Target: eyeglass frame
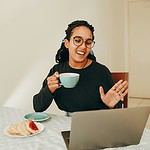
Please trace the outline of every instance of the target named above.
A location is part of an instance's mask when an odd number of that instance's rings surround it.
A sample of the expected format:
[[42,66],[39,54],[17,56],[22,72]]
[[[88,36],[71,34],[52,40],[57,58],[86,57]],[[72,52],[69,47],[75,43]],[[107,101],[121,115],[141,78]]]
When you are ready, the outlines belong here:
[[[85,43],[86,48],[93,48],[95,44],[95,41],[91,39],[87,39],[85,40],[80,36],[76,36],[72,37],[73,39],[73,43],[74,45],[79,47],[80,46],[84,43]],[[76,45],[74,41],[74,40],[76,37],[80,38],[82,41],[80,45]],[[91,45],[93,46],[89,47],[88,47],[86,42],[89,40],[90,40],[92,41]]]

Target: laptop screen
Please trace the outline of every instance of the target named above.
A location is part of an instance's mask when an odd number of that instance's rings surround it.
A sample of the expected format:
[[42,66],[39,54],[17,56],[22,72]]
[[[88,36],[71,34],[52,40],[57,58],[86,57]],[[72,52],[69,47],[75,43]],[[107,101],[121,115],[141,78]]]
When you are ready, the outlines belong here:
[[[134,108],[115,109],[107,110],[88,111],[78,112],[74,113],[72,117],[71,132],[65,132],[61,134],[65,137],[67,137],[64,142],[69,143],[69,149],[72,150],[78,150],[82,149],[83,150],[103,148],[114,147],[120,147],[129,145],[138,144],[139,143],[144,129],[150,112],[150,107],[136,107]],[[70,136],[70,143],[69,140],[69,134]],[[67,146],[68,148],[68,143]]]

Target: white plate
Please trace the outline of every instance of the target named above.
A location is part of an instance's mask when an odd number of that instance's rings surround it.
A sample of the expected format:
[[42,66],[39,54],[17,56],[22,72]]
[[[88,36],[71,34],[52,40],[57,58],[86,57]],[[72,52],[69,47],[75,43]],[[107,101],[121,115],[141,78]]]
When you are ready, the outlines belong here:
[[33,113],[30,113],[25,115],[24,118],[26,119],[35,121],[39,122],[47,120],[51,117],[50,116],[48,113],[42,112],[37,112]]
[[4,134],[10,137],[20,137],[18,138],[26,137],[30,137],[38,134],[42,132],[45,128],[43,124],[35,122],[35,123],[37,126],[39,130],[39,131],[33,134],[22,136],[24,135],[13,135],[11,134],[7,131],[10,126],[6,127],[4,130]]

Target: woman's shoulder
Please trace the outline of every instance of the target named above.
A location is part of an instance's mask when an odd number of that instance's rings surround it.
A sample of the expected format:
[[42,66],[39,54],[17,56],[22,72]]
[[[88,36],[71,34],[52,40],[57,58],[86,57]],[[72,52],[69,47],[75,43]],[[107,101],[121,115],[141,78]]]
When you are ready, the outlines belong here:
[[68,68],[67,62],[63,62],[65,63],[60,63],[54,64],[52,68],[50,69],[54,71],[52,72],[56,72],[56,71],[60,72],[66,68],[67,66]]
[[109,68],[105,65],[101,63],[94,61],[92,62],[94,67],[99,70],[104,71],[109,71],[110,72]]
[[62,62],[64,63],[58,63],[53,66],[53,67],[58,68],[66,67],[68,63],[66,62]]

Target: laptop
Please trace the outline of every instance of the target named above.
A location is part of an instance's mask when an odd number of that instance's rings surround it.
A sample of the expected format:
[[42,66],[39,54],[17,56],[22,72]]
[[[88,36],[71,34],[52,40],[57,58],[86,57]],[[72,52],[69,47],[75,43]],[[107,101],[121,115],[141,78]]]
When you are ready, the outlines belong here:
[[141,139],[144,129],[150,113],[150,106],[146,106],[144,107],[136,107],[132,108],[116,109],[101,110],[91,111],[87,111],[77,112],[73,113],[71,127],[71,131],[63,131],[61,132],[67,147],[70,150],[93,150],[107,148],[121,147],[131,145],[135,145],[139,143]]

